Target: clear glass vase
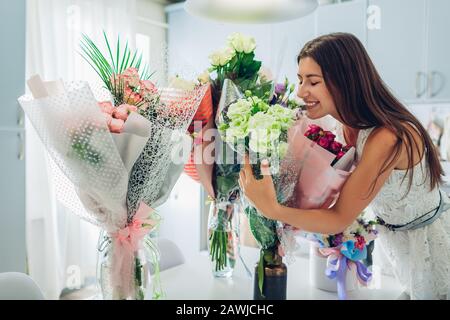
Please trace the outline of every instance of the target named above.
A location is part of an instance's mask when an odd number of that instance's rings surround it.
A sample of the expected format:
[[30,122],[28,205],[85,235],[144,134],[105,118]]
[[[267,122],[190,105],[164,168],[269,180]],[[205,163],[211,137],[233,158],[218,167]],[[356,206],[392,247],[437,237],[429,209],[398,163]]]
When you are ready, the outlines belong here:
[[124,292],[123,288],[113,285],[112,278],[112,269],[113,243],[110,237],[105,232],[101,232],[99,239],[98,248],[97,275],[98,286],[101,291],[103,300],[138,300],[151,299],[150,289],[151,280],[149,259],[152,253],[151,249],[148,245],[148,241],[144,238],[142,248],[134,252],[131,275],[131,284],[132,292],[129,294]]
[[209,254],[212,262],[212,271],[214,276],[224,278],[232,276],[236,261],[239,255],[239,213],[240,207],[238,203],[219,203],[213,202],[210,207],[208,223]]

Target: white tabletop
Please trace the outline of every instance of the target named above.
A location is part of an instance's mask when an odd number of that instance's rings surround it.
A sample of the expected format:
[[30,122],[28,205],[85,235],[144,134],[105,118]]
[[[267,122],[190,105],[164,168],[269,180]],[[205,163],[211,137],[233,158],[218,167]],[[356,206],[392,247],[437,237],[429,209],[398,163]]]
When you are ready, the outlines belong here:
[[[240,260],[237,264],[232,277],[227,279],[221,278],[214,278],[212,274],[212,265],[206,252],[202,252],[196,258],[176,267],[161,272],[160,276],[166,300],[253,300],[253,278],[247,274]],[[288,274],[287,299],[326,300],[337,300],[337,293],[320,290],[311,286],[309,282],[309,258],[302,256],[296,256],[293,264],[287,264]],[[362,287],[348,293],[348,299],[354,300],[369,299],[400,299],[403,291],[394,278],[374,273],[374,278],[370,287]],[[259,258],[259,250],[254,248],[242,247],[241,252],[244,260],[252,272]]]

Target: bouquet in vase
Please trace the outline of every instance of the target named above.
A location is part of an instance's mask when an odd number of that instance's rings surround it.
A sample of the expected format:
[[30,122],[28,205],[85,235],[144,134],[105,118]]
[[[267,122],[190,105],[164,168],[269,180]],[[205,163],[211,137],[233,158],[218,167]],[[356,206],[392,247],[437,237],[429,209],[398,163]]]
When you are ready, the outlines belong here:
[[[253,95],[251,91],[247,90],[244,97],[240,95],[238,89],[230,82],[225,81],[224,87],[228,92],[227,96],[232,98],[221,111],[219,118],[219,131],[224,141],[241,156],[245,153],[249,153],[254,172],[257,178],[260,177],[260,164],[263,159],[269,159],[272,164],[273,176],[280,202],[284,202],[282,188],[280,182],[281,177],[278,173],[280,159],[284,159],[288,150],[288,132],[294,125],[301,109],[299,105],[284,98],[285,93],[289,96],[293,92],[293,88],[286,90],[289,85],[287,81],[283,84],[284,94],[279,88],[280,93],[273,96],[267,95],[262,99]],[[264,297],[264,271],[266,267],[278,267],[282,266],[281,247],[280,223],[262,216],[256,209],[243,199],[246,214],[248,218],[251,231],[261,248],[260,258],[257,269],[258,287],[262,297]]]
[[[158,88],[150,80],[149,68],[141,67],[141,56],[129,49],[127,43],[122,51],[119,39],[114,55],[105,34],[108,55],[104,55],[88,37],[84,36],[81,44],[82,54],[100,76],[105,87],[97,97],[86,82],[59,83],[59,90],[54,90],[52,85],[35,78],[28,82],[35,98],[24,96],[19,101],[59,170],[64,189],[60,189],[58,193],[60,200],[78,215],[101,228],[103,237],[99,242],[100,259],[99,274],[104,299],[144,299],[150,279],[148,260],[152,260],[157,271],[158,252],[156,247],[146,235],[158,226],[159,218],[153,208],[164,203],[182,171],[186,158],[181,151],[190,148],[191,140],[185,133],[197,108],[207,89],[205,85],[187,93],[171,88]],[[161,292],[157,278],[154,287],[154,297],[158,297]]]
[[255,60],[255,52],[256,44],[253,38],[237,33],[230,36],[226,47],[210,54],[211,67],[200,78],[209,81],[211,88],[213,112],[209,118],[196,135],[196,142],[191,154],[193,164],[188,175],[198,177],[210,197],[211,201],[209,220],[209,248],[214,266],[213,271],[216,276],[230,276],[238,255],[238,247],[239,225],[238,220],[240,197],[238,182],[238,178],[241,166],[237,158],[237,153],[232,149],[216,134],[221,112],[234,96],[226,83],[230,81],[239,93],[249,89],[262,97],[272,90],[273,83],[259,76],[261,65],[260,61]]

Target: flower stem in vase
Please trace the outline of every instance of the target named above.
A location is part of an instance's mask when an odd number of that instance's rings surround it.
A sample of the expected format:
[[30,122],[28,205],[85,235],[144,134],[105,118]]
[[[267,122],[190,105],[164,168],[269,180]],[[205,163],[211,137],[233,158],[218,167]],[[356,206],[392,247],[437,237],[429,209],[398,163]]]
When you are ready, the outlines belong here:
[[236,217],[234,215],[234,204],[226,204],[224,208],[219,208],[214,202],[211,206],[209,221],[209,248],[211,260],[213,263],[213,275],[217,277],[231,277],[235,264],[237,252],[237,235],[236,228],[234,225]]

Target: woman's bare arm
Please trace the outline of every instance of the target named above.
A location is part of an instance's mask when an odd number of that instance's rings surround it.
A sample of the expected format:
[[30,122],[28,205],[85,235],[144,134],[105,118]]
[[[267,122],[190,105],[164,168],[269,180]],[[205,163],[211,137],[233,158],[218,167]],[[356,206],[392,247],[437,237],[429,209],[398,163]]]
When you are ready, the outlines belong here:
[[397,138],[390,130],[384,128],[375,130],[369,137],[365,145],[361,159],[357,167],[344,185],[336,204],[328,209],[315,209],[307,210],[285,207],[277,203],[272,180],[270,176],[260,180],[248,178],[251,173],[251,168],[249,164],[245,164],[245,171],[240,180],[246,196],[266,217],[284,222],[305,231],[327,234],[334,234],[344,231],[370,203],[379,191],[397,164],[393,163],[384,173],[379,176],[372,193],[371,186],[377,177],[385,161],[391,158]]

